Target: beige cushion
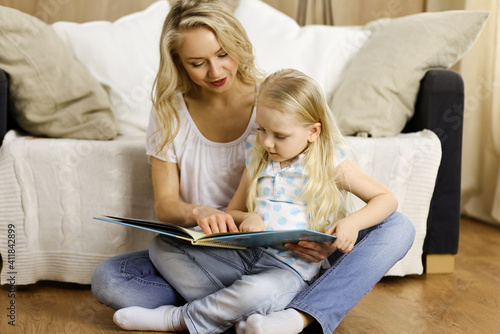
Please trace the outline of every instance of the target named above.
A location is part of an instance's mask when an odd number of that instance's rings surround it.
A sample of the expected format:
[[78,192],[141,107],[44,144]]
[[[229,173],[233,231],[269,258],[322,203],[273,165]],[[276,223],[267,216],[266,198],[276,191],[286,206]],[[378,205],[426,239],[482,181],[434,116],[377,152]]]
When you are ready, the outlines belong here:
[[394,19],[382,19],[371,22],[364,27],[372,32],[369,39],[347,67],[341,79],[341,83],[334,94],[330,104],[342,131],[346,135],[392,136],[400,133],[407,121],[413,114],[420,81],[429,68],[448,68],[458,61],[469,49],[475,41],[487,19],[488,11],[446,11],[444,12],[422,13]]
[[50,26],[31,16],[14,9],[0,6],[0,68],[10,75],[10,96],[14,110],[14,118],[23,129],[34,135],[57,137],[89,139],[111,139],[117,135],[117,125],[105,90],[75,58],[67,47]]

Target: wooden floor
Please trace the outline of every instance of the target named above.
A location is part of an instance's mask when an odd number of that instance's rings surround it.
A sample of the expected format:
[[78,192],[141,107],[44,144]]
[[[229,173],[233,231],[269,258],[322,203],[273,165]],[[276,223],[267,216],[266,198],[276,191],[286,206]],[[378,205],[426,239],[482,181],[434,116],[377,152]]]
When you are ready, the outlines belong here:
[[[359,333],[395,334],[408,333],[414,334],[427,333],[453,334],[500,333],[500,228],[476,222],[472,220],[462,219],[459,252],[456,257],[454,274],[438,274],[417,276],[384,278],[345,318],[335,332],[336,334]],[[9,303],[8,286],[3,286],[0,290],[0,333],[41,333],[53,334],[66,333],[70,334],[85,333],[128,333],[115,326],[112,320],[113,311],[97,302],[93,297],[88,286],[47,282],[43,282],[35,285],[17,287],[15,302],[15,327],[8,325]]]

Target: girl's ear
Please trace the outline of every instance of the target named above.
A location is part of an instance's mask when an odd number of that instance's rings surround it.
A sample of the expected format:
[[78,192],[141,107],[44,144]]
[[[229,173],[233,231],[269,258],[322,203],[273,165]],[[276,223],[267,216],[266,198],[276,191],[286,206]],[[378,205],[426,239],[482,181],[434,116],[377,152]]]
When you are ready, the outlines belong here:
[[318,137],[321,132],[321,124],[320,122],[316,122],[311,126],[308,137],[308,142],[311,143],[315,141]]

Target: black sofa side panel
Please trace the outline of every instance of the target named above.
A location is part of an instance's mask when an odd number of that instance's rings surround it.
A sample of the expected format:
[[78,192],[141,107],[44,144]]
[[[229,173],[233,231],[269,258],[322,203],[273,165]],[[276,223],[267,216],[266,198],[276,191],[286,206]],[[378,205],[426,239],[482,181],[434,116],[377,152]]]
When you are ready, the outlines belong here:
[[4,137],[6,133],[9,129],[8,104],[8,78],[6,73],[0,70],[0,147]]
[[404,132],[411,132],[429,129],[436,133],[442,144],[442,160],[438,172],[435,189],[431,203],[427,226],[427,233],[423,250],[424,254],[456,254],[458,250],[460,219],[462,140],[464,113],[464,83],[460,74],[451,70],[438,69],[428,71],[422,80],[415,108],[415,114],[405,127]]

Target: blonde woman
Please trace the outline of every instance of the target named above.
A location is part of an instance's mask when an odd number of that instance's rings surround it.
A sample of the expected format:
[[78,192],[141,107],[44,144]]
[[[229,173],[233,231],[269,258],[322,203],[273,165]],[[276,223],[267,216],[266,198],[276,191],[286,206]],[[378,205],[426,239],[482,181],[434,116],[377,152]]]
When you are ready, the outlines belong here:
[[[154,88],[154,107],[148,132],[147,153],[151,157],[155,210],[158,219],[188,227],[199,228],[207,233],[233,231],[238,228],[226,208],[237,189],[245,166],[245,145],[249,136],[256,133],[255,114],[255,100],[261,76],[253,64],[252,48],[241,25],[219,1],[183,0],[174,5],[165,21],[160,46],[161,64]],[[257,321],[265,325],[278,324],[284,320],[302,328],[317,320],[325,333],[331,333],[346,314],[407,251],[413,242],[413,226],[403,214],[396,212],[374,227],[360,231],[357,242],[351,252],[343,253],[344,236],[337,233],[337,241],[330,244],[307,242],[287,245],[296,255],[312,262],[319,262],[329,257],[330,268],[301,293],[277,316],[273,313]],[[164,277],[178,274],[167,266],[159,272],[150,259],[147,250],[120,255],[103,262],[95,270],[92,279],[92,291],[98,300],[115,309],[136,306],[152,309],[165,305],[184,305],[190,296],[180,295]],[[197,279],[183,278],[196,286]],[[165,314],[151,317],[168,320]],[[131,320],[132,327],[137,325]]]
[[[296,70],[282,70],[268,77],[261,85],[256,114],[258,137],[247,169],[234,196],[227,209],[240,231],[257,231],[306,228],[340,236],[339,249],[346,253],[352,250],[360,231],[380,223],[397,209],[397,200],[388,188],[359,170],[348,158],[348,150],[330,112],[320,88],[313,80]],[[236,250],[198,247],[159,235],[150,247],[150,259],[171,285],[189,301],[182,307],[166,306],[153,310],[131,307],[116,311],[115,320],[124,329],[180,331],[188,330],[192,333],[221,333],[236,323],[238,333],[298,333],[303,329],[300,322],[283,321],[278,327],[265,321],[268,314],[275,312],[272,316],[275,320],[280,314],[288,320],[287,313],[280,312],[318,275],[321,263],[301,259],[291,252],[272,248]],[[361,210],[346,216],[345,194],[348,190],[368,203]],[[252,145],[249,141],[246,146],[247,152]],[[160,327],[149,327],[161,323]]]

